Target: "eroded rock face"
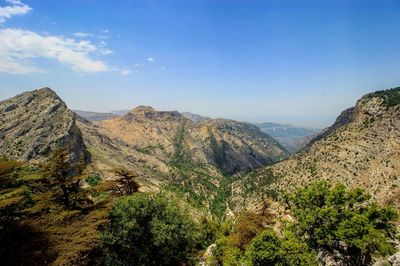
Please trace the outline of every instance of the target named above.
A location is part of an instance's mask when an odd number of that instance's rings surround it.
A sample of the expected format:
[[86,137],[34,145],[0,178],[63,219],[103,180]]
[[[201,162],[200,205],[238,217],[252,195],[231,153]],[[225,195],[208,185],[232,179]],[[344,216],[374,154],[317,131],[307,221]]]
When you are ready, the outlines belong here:
[[287,151],[272,138],[259,130],[256,126],[231,120],[221,119],[207,119],[197,122],[192,121],[177,111],[156,111],[153,107],[139,106],[123,117],[104,121],[99,124],[105,134],[115,137],[127,143],[136,149],[155,156],[167,162],[181,158],[189,159],[197,163],[212,164],[224,172],[230,174],[245,170],[249,170],[275,162],[288,155]]
[[49,88],[44,88],[30,92],[26,92],[9,99],[0,102],[0,153],[19,160],[26,161],[44,161],[58,144],[65,147],[70,151],[71,159],[77,161],[85,149],[80,131],[75,122],[75,117],[74,113],[70,111],[62,100]]

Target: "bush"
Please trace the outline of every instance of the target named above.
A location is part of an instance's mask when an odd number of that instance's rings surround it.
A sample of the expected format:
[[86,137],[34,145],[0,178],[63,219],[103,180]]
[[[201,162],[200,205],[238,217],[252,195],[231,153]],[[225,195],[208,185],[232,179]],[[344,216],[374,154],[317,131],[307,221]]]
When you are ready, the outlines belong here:
[[176,265],[189,262],[196,255],[196,242],[198,238],[194,222],[181,212],[178,205],[170,201],[163,196],[143,193],[137,193],[120,199],[109,213],[110,222],[102,233],[101,238],[107,253],[105,261],[107,265]]
[[306,243],[302,242],[294,236],[291,232],[287,231],[283,237],[279,237],[276,232],[271,229],[267,229],[260,234],[255,238],[253,240],[246,254],[249,265],[259,266],[268,265],[317,265],[317,258],[316,253],[310,249]]
[[86,182],[92,187],[95,186],[99,184],[101,180],[100,175],[98,173],[94,173],[90,175],[86,178]]

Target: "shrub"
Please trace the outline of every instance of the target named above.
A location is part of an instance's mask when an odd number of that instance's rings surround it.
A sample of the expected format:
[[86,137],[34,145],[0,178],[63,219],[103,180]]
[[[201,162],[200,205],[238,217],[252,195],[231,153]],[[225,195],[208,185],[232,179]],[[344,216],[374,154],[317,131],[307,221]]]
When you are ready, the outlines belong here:
[[90,175],[86,178],[86,182],[92,187],[95,186],[99,184],[101,180],[100,175],[98,173],[94,173]]
[[316,252],[311,250],[308,245],[297,238],[289,231],[285,232],[284,237],[279,237],[276,232],[271,229],[265,230],[255,238],[253,240],[246,254],[249,265],[259,266],[268,265],[317,265],[317,259]]

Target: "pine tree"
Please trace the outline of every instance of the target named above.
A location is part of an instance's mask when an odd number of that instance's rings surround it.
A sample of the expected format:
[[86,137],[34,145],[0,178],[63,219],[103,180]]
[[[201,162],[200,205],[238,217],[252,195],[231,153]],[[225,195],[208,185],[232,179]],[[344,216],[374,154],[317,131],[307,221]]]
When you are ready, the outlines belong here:
[[68,209],[72,208],[71,199],[71,194],[77,192],[80,186],[80,179],[74,178],[74,166],[71,162],[67,150],[59,147],[54,150],[51,158],[45,167],[45,173],[48,178],[50,178],[52,184],[61,190],[61,200],[63,205]]

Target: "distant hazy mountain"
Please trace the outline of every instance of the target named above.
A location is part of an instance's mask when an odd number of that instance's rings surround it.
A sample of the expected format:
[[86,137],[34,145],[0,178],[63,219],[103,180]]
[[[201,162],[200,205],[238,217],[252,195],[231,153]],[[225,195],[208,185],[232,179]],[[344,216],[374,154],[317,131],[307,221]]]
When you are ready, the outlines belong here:
[[119,116],[123,116],[130,112],[132,110],[125,109],[121,109],[123,110],[113,110],[109,112],[111,113]]
[[283,124],[268,122],[256,124],[260,129],[262,131],[266,133],[274,138],[282,145],[290,151],[294,152],[301,148],[305,143],[313,137],[317,135],[322,130],[313,128],[297,127],[290,124]]
[[76,114],[90,121],[99,121],[111,119],[117,117],[119,117],[119,115],[112,113],[101,113],[88,111],[74,110],[72,111],[76,113]]
[[189,112],[182,112],[182,115],[187,118],[191,120],[196,123],[198,123],[209,119],[211,118],[206,117],[196,114]]

